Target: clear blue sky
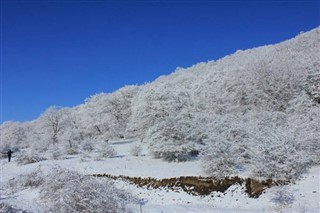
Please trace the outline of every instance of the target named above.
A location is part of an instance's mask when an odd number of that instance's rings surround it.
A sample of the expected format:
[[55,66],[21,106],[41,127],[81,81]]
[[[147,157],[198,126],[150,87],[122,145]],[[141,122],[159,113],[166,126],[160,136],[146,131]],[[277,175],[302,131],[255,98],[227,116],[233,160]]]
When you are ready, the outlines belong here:
[[8,120],[23,121],[35,119],[50,106],[75,106],[83,103],[84,99],[101,92],[112,92],[126,85],[139,84],[152,81],[160,75],[169,74],[177,67],[188,67],[198,62],[218,59],[239,49],[246,49],[279,42],[296,36],[299,32],[310,30],[320,25],[320,1],[302,0],[288,1],[264,0],[260,1],[184,0],[167,1],[161,0],[154,1],[142,0],[138,1],[64,0],[1,0],[1,123]]

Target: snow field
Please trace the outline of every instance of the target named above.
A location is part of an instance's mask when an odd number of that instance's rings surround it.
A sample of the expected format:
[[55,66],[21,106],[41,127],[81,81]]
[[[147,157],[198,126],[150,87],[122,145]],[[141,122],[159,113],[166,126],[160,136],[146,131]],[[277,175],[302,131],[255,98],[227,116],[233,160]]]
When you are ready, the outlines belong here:
[[[231,186],[225,193],[216,192],[204,197],[190,195],[183,191],[173,191],[169,189],[149,189],[143,188],[118,180],[112,182],[117,188],[124,189],[139,200],[143,200],[141,207],[143,212],[149,213],[164,212],[182,213],[211,212],[294,212],[319,212],[320,172],[320,167],[313,167],[308,173],[304,175],[294,184],[289,185],[290,193],[292,193],[294,199],[293,203],[281,210],[278,204],[272,201],[277,187],[268,189],[257,199],[249,198],[244,192],[242,186],[238,185]],[[144,149],[144,156],[135,157],[130,155],[130,147],[138,141],[124,142],[109,142],[116,150],[119,157],[104,159],[100,161],[95,161],[94,158],[95,153],[91,153],[91,158],[85,162],[81,161],[79,154],[71,158],[59,160],[47,160],[36,163],[19,166],[15,163],[15,156],[10,164],[4,159],[1,160],[1,184],[2,188],[1,197],[2,202],[8,203],[18,209],[28,210],[32,212],[46,212],[38,197],[39,193],[37,189],[27,189],[11,195],[5,195],[4,191],[9,190],[4,188],[7,181],[12,178],[22,174],[27,174],[40,167],[45,171],[50,171],[51,168],[57,165],[83,174],[89,174],[106,173],[116,175],[126,175],[134,177],[150,177],[163,178],[188,175],[197,176],[203,175],[199,167],[199,160],[179,163],[173,162],[169,163],[158,159],[152,159]],[[135,212],[140,212],[140,202],[135,202],[129,206]]]

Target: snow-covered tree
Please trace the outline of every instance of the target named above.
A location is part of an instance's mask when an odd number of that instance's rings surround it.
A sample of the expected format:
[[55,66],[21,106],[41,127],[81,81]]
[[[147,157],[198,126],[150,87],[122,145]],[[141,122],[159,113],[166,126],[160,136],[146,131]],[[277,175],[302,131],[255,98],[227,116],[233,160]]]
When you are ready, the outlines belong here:
[[175,160],[186,160],[191,156],[193,151],[199,152],[204,146],[204,139],[207,137],[205,128],[206,119],[197,114],[191,115],[190,113],[181,111],[181,113],[175,116],[168,117],[161,122],[157,123],[148,130],[145,140],[149,142],[149,146],[150,150],[155,157],[159,157],[170,161]]
[[80,127],[82,132],[84,133],[84,137],[98,139],[103,141],[107,141],[111,138],[115,138],[124,137],[127,126],[128,120],[131,115],[131,102],[133,98],[139,89],[139,86],[127,86],[123,88],[118,90],[113,93],[108,94],[102,93],[95,95],[86,100],[86,103],[78,109]]
[[26,133],[27,131],[27,124],[19,122],[15,122],[10,121],[6,122],[0,126],[1,140],[1,150],[5,151],[3,146],[5,146],[12,149],[14,148],[16,149],[23,148],[28,146]]
[[47,109],[42,115],[40,119],[42,122],[46,131],[47,131],[46,134],[48,134],[53,144],[58,143],[59,139],[59,137],[61,134],[64,128],[66,128],[67,124],[69,120],[68,119],[65,115],[66,115],[66,109],[54,106],[52,106]]

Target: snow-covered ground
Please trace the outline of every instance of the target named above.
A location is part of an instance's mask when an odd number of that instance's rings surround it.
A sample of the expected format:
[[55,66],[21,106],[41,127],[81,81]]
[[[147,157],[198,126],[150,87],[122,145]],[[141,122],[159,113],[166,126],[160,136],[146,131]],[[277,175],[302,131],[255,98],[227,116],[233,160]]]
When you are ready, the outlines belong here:
[[[241,185],[235,185],[231,187],[224,193],[215,192],[207,196],[196,196],[190,195],[183,191],[173,191],[165,189],[149,189],[143,188],[118,180],[113,182],[116,187],[126,190],[141,201],[131,205],[133,212],[161,213],[212,212],[316,212],[320,212],[319,201],[320,203],[320,167],[313,167],[299,180],[294,184],[290,184],[286,191],[293,198],[293,202],[283,207],[275,201],[275,194],[282,187],[275,187],[268,189],[257,199],[249,198]],[[8,203],[17,209],[21,209],[28,210],[32,212],[41,212],[45,211],[38,198],[38,191],[35,189],[29,189],[10,195],[4,193],[5,184],[8,180],[21,174],[26,174],[40,167],[44,170],[50,170],[52,166],[56,165],[85,174],[93,174],[104,173],[116,175],[124,175],[136,177],[149,177],[162,178],[182,176],[204,176],[198,160],[187,162],[165,162],[159,159],[152,159],[149,155],[145,146],[142,156],[135,157],[130,154],[130,149],[137,141],[116,141],[108,143],[118,151],[117,157],[97,161],[94,157],[95,153],[90,153],[85,160],[83,155],[79,155],[71,156],[65,159],[57,160],[48,160],[26,165],[20,166],[16,164],[14,155],[12,162],[8,163],[6,159],[1,159],[1,202]]]

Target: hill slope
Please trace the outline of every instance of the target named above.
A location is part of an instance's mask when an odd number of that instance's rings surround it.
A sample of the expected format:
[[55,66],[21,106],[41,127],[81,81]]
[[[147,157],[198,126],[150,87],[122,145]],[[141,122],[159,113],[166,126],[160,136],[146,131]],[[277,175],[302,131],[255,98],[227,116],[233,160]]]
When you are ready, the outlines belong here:
[[241,51],[214,62],[200,63],[186,69],[178,69],[170,75],[160,77],[153,82],[140,86],[128,86],[109,94],[101,93],[88,98],[85,103],[73,108],[51,107],[36,120],[24,123],[7,122],[1,125],[2,151],[10,148],[15,150],[30,149],[38,153],[57,150],[65,154],[77,153],[83,150],[89,150],[112,139],[123,138],[140,138],[143,143],[147,143],[153,157],[173,161],[184,161],[202,155],[204,170],[210,175],[221,177],[228,175],[246,174],[251,177],[290,179],[298,177],[309,166],[319,163],[320,114],[319,94],[320,28],[317,28],[282,43]]

